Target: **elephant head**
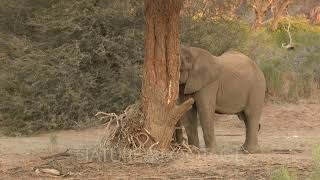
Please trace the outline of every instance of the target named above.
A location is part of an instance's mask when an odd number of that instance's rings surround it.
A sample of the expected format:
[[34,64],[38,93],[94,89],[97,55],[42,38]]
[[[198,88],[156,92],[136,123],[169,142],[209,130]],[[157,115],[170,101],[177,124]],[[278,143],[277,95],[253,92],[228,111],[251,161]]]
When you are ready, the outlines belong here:
[[191,94],[196,92],[210,83],[216,81],[219,77],[221,73],[221,67],[214,56],[207,51],[199,48],[185,46],[181,45],[181,55],[180,78],[180,84],[184,84],[185,86],[184,90],[184,94]]

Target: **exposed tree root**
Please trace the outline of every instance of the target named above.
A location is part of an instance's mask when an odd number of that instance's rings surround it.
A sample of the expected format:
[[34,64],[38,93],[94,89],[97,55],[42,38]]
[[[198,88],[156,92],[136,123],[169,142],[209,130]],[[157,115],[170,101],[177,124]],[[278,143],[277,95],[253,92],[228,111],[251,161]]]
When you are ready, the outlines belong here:
[[[99,112],[95,115],[99,118],[107,119],[106,128],[105,133],[101,140],[99,147],[101,151],[105,152],[106,150],[112,152],[114,156],[112,157],[118,160],[128,159],[128,155],[130,159],[131,158],[136,155],[140,155],[144,153],[150,153],[158,154],[159,152],[156,153],[154,149],[159,143],[152,136],[144,127],[144,117],[140,103],[136,103],[127,107],[122,114],[118,115],[114,113]],[[169,153],[176,152],[186,152],[190,153],[199,151],[197,149],[188,145],[185,141],[180,144],[176,143],[174,139],[172,140]]]

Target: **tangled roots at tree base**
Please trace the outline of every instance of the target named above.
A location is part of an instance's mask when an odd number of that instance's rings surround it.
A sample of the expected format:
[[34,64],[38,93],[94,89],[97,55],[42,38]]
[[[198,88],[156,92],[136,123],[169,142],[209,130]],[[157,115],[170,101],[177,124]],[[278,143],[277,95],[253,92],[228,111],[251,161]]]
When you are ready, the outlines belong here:
[[[151,154],[155,155],[158,154],[158,159],[159,157],[163,158],[164,154],[170,155],[172,160],[172,153],[181,152],[196,152],[199,150],[190,146],[184,141],[180,144],[175,141],[174,138],[169,149],[170,151],[161,153],[154,148],[157,146],[158,142],[156,142],[152,136],[144,127],[145,118],[142,109],[141,104],[138,102],[127,107],[122,114],[118,115],[116,113],[112,113],[98,112],[95,116],[101,119],[107,119],[105,134],[103,136],[99,145],[100,152],[108,152],[112,153],[112,156],[118,160],[122,160],[127,161],[133,158],[142,157],[144,156],[144,159]],[[156,158],[155,160],[160,161]]]

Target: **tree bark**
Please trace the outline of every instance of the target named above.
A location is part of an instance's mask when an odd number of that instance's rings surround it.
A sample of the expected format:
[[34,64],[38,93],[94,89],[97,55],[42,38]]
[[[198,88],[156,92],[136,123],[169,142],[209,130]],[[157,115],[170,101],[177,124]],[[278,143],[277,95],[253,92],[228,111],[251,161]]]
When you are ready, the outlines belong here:
[[143,70],[142,101],[142,106],[145,117],[145,128],[152,137],[158,144],[156,147],[160,149],[166,149],[169,147],[175,129],[175,125],[181,117],[183,113],[190,109],[195,100],[189,99],[180,105],[176,105],[176,101],[178,97],[179,85],[180,51],[180,47],[178,27],[180,10],[184,0],[145,0],[145,16],[146,20],[145,43],[145,56]]

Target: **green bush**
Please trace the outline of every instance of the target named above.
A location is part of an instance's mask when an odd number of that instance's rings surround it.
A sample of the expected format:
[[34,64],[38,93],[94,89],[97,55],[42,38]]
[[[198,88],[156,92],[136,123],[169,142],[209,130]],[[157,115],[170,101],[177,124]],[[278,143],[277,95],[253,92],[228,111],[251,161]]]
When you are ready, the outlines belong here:
[[273,61],[269,62],[265,61],[260,63],[260,67],[263,72],[264,73],[267,85],[267,94],[273,96],[280,94],[282,89],[283,81],[283,68],[279,62],[280,61]]
[[[255,32],[251,32],[239,50],[245,53],[259,64],[265,75],[267,83],[267,89],[269,97],[273,100],[297,101],[300,99],[307,99],[311,97],[314,92],[314,88],[316,84],[320,89],[320,60],[319,56],[320,48],[319,44],[320,32],[319,26],[312,26],[304,18],[291,18],[288,20],[283,20],[276,32],[271,32],[268,28],[264,28]],[[287,32],[284,30],[283,25],[288,25],[289,20],[291,24],[291,32],[295,49],[293,50],[287,50],[281,47],[282,43],[287,44],[289,40]]]
[[189,18],[183,18],[181,28],[181,41],[192,46],[199,47],[205,49],[209,51],[215,55],[220,55],[225,52],[231,49],[238,49],[238,47],[242,45],[248,35],[249,30],[248,26],[242,23],[233,20],[219,19],[214,20],[210,19],[205,19],[193,20]]
[[314,168],[311,175],[310,179],[312,180],[316,180],[320,179],[320,145],[319,145],[315,146],[315,147],[312,154],[313,154],[313,158]]
[[6,45],[10,51],[8,58],[0,62],[0,115],[0,123],[5,129],[5,133],[11,135],[29,134],[43,130],[49,130],[67,128],[88,123],[93,124],[92,120],[97,111],[117,112],[135,101],[139,97],[141,66],[143,58],[143,18],[131,16],[120,11],[115,11],[107,7],[101,8],[95,5],[93,1],[61,1],[57,0],[49,7],[43,7],[33,11],[29,19],[20,26],[25,27],[23,33],[12,31],[10,36],[14,41],[0,43]]
[[292,39],[293,43],[297,44],[298,49],[299,47],[310,46],[319,45],[320,37],[320,26],[315,26],[310,24],[308,19],[304,17],[289,17],[291,18],[284,19],[279,23],[279,27],[276,31],[272,33],[273,38],[279,47],[282,43],[286,43],[285,44],[289,42],[289,38],[288,34],[285,30],[284,27],[288,28],[289,22],[291,26],[290,28],[290,32],[292,36]]
[[309,74],[306,73],[302,74],[297,74],[295,79],[294,80],[290,82],[289,90],[287,96],[287,100],[292,101],[296,101],[303,98],[306,99],[310,98],[311,97],[312,85],[313,82],[312,77],[313,77],[312,74]]
[[280,168],[274,172],[273,173],[271,179],[274,180],[293,180],[298,179],[294,176],[290,175],[290,174],[287,167],[282,167]]

